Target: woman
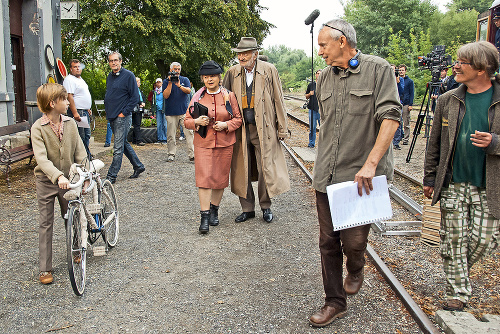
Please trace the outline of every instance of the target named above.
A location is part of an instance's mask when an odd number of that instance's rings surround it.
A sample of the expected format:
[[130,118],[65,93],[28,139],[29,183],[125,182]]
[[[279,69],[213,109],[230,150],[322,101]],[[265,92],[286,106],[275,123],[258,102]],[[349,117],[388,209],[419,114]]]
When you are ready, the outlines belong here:
[[[183,125],[188,129],[196,130],[194,137],[195,175],[200,204],[201,221],[199,231],[203,234],[209,232],[209,225],[214,226],[219,225],[218,210],[224,190],[229,184],[229,174],[234,144],[236,140],[234,131],[241,126],[242,120],[235,94],[221,86],[221,78],[222,68],[215,61],[207,61],[200,67],[199,74],[205,86],[196,92],[189,105]],[[192,117],[195,101],[208,108],[208,116]],[[203,126],[207,126],[207,133],[204,138],[197,132]]]

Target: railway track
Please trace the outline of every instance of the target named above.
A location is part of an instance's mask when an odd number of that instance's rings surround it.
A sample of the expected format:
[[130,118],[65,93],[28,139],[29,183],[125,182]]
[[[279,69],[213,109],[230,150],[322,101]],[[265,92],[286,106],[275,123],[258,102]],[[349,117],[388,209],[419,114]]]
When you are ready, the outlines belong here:
[[[417,324],[423,333],[441,333],[424,312],[413,299],[404,287],[394,275],[386,264],[373,248],[368,243],[366,251],[372,262],[378,271],[384,278],[396,295],[401,301],[405,307]],[[409,197],[392,185],[389,189],[391,197],[406,208],[417,217],[421,219],[422,211],[422,207]],[[310,182],[312,182],[312,174],[286,143],[282,142],[282,145],[302,171]],[[394,172],[401,177],[417,185],[421,186],[421,182],[414,177],[402,171],[398,170]],[[287,113],[291,119],[303,125],[308,127],[308,123],[301,119],[289,113]],[[285,98],[305,101],[306,100],[294,97],[286,96]]]

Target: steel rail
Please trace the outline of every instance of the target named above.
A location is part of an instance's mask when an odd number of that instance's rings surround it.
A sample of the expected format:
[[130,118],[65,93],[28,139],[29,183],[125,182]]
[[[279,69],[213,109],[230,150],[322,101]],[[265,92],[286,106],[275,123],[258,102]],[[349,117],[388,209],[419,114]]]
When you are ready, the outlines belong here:
[[421,187],[423,186],[422,181],[411,175],[406,173],[399,169],[395,168],[394,169],[395,174],[396,174],[404,178]]
[[[369,244],[367,244],[366,252],[377,269],[401,301],[419,327],[422,332],[426,334],[428,333],[435,334],[441,333],[413,299],[383,261]],[[304,173],[311,183],[312,181],[312,175],[296,156],[284,141],[280,142],[294,161]]]
[[304,102],[307,100],[304,98],[302,98],[290,95],[284,95],[284,99],[288,99],[289,100],[291,99],[300,101]]

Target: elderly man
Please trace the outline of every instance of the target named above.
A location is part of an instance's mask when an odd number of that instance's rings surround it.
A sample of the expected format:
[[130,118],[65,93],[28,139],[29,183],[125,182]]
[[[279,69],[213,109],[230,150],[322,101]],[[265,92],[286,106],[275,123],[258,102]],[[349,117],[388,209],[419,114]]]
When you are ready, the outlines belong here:
[[[90,123],[91,108],[92,100],[88,86],[81,76],[82,70],[82,65],[78,59],[72,59],[70,62],[70,74],[64,80],[63,85],[68,93],[69,108],[67,114],[78,122],[81,122],[81,117],[86,117],[88,123]],[[89,143],[91,135],[90,125],[87,127],[78,126],[78,131],[86,149],[88,156],[91,156],[89,148]]]
[[264,220],[269,223],[274,219],[271,209],[271,198],[289,190],[290,184],[284,155],[279,141],[288,136],[287,119],[284,103],[282,88],[277,69],[272,64],[257,59],[259,48],[255,39],[251,37],[242,37],[237,47],[231,50],[237,52],[239,64],[230,68],[224,77],[223,86],[234,92],[237,98],[244,119],[242,127],[237,130],[231,169],[231,191],[239,196],[242,212],[234,221],[242,222],[255,217],[255,197],[251,181],[258,181],[258,197]]
[[[334,232],[326,189],[327,185],[348,181],[357,182],[358,194],[362,196],[362,187],[368,193],[373,189],[372,180],[374,176],[385,175],[390,179],[393,175],[392,150],[388,150],[399,124],[401,110],[394,72],[386,61],[378,57],[363,54],[356,49],[356,33],[352,25],[340,19],[336,19],[324,24],[318,35],[319,53],[329,66],[322,71],[318,79],[316,91],[322,123],[319,133],[317,155],[313,173],[313,186],[316,191],[317,209],[320,229],[319,244],[321,259],[324,290],[326,295],[324,307],[310,317],[310,324],[315,327],[323,327],[347,314],[346,294],[354,294],[358,292],[363,282],[364,257],[370,225],[362,225]],[[343,255],[346,256],[347,275],[343,285]]]
[[[177,62],[173,62],[170,66],[170,72],[168,76],[163,82],[163,86],[162,86],[164,101],[163,108],[167,124],[167,150],[168,154],[167,161],[172,163],[175,159],[176,151],[176,132],[178,127],[184,123],[184,117],[190,101],[191,85],[188,78],[180,75],[181,71],[181,64]],[[185,135],[189,160],[194,162],[194,148],[193,143],[194,135],[192,130],[185,129]]]
[[129,178],[137,178],[139,174],[145,171],[145,167],[141,162],[130,144],[127,140],[127,136],[132,122],[132,112],[140,100],[137,84],[134,74],[121,66],[122,62],[122,57],[120,53],[116,52],[109,53],[108,59],[111,70],[107,77],[106,84],[106,91],[104,100],[106,115],[112,129],[114,136],[113,159],[106,178],[110,180],[111,183],[115,183],[122,161],[124,153],[133,166],[134,172]]
[[425,196],[432,199],[432,205],[440,199],[441,216],[441,255],[447,282],[445,310],[462,310],[470,298],[472,290],[469,277],[469,271],[474,263],[497,246],[499,238],[500,198],[500,146],[499,142],[500,126],[500,78],[492,77],[499,66],[498,50],[491,44],[485,41],[465,44],[457,52],[458,60],[454,66],[456,72],[455,81],[463,84],[456,89],[446,92],[438,98],[430,137],[425,159],[423,187]]

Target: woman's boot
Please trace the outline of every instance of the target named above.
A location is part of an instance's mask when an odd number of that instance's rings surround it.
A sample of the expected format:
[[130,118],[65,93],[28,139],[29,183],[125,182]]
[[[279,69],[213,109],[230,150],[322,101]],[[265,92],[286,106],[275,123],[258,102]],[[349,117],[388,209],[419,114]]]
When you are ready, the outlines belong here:
[[209,232],[209,226],[210,214],[210,210],[205,210],[207,211],[200,211],[201,215],[201,220],[199,230],[200,233],[204,234],[208,232]]
[[212,226],[218,226],[219,224],[218,212],[219,206],[213,205],[211,202],[210,207],[210,218],[209,225]]

